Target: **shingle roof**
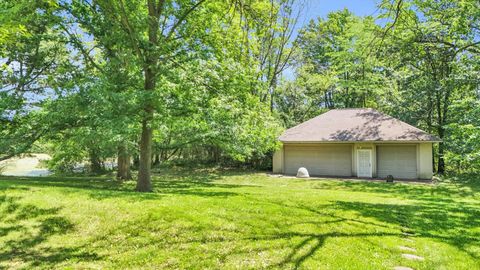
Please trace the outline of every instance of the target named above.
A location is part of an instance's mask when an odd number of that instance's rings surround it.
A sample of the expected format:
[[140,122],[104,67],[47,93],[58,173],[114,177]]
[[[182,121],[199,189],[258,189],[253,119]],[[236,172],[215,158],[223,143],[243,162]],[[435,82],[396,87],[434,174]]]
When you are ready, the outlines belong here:
[[419,129],[397,119],[372,109],[335,109],[327,112],[289,129],[284,132],[279,138],[281,142],[335,142],[358,141],[400,141],[404,142],[413,141],[429,141],[433,142],[440,141],[437,137],[429,134]]

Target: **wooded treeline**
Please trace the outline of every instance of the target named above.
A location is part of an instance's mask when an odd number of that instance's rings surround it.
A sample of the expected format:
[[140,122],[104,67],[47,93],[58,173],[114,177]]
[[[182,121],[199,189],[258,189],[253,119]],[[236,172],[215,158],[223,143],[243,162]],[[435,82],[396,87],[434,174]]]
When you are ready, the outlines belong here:
[[64,1],[57,0],[21,1],[5,0],[0,3],[0,67],[2,72],[0,94],[0,160],[40,147],[52,154],[51,169],[61,172],[72,171],[78,163],[88,160],[91,172],[100,172],[106,160],[118,159],[118,179],[131,179],[130,164],[138,170],[137,191],[151,191],[151,167],[167,161],[189,163],[208,162],[232,166],[245,165],[265,168],[269,166],[271,155],[278,145],[276,138],[285,129],[333,108],[369,107],[378,109],[440,137],[443,141],[435,151],[437,172],[480,170],[480,94],[479,86],[480,12],[478,1],[414,0],[384,0],[374,16],[359,17],[346,10],[331,13],[326,17],[312,21],[299,31],[304,2],[291,0],[86,0]]

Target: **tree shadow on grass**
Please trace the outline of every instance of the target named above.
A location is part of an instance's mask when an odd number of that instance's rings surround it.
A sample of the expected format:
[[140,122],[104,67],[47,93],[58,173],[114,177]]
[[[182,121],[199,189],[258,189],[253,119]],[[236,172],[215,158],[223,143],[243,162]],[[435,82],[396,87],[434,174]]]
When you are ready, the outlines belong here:
[[[298,238],[301,240],[295,245],[289,248],[290,250],[285,257],[277,262],[273,262],[266,267],[261,268],[274,269],[297,269],[301,268],[305,261],[306,261],[315,255],[324,245],[329,238],[337,239],[342,238],[357,238],[380,237],[400,237],[401,233],[384,233],[380,232],[360,233],[345,233],[339,232],[323,233],[323,234],[292,232],[284,233],[265,235],[258,235],[240,239],[243,241],[267,241],[290,240],[294,238]],[[236,255],[246,253],[245,256],[247,256],[254,250],[259,253],[266,250],[263,248],[248,248],[246,251],[233,250],[221,256],[220,261],[225,261],[229,255]],[[221,242],[226,242],[229,240],[221,240]]]
[[[301,237],[303,240],[293,247],[285,258],[273,266],[282,268],[286,268],[290,265],[294,269],[298,269],[308,259],[314,256],[317,251],[321,249],[327,239],[332,238],[336,239],[341,238],[357,238],[402,236],[401,232],[391,232],[391,227],[387,226],[383,223],[369,221],[351,217],[347,218],[342,215],[343,211],[339,213],[338,209],[334,205],[323,205],[323,207],[315,207],[310,205],[300,204],[286,204],[280,201],[270,201],[267,203],[275,204],[279,206],[292,209],[292,211],[298,211],[305,212],[309,216],[317,217],[318,221],[299,221],[292,225],[302,224],[306,223],[318,226],[323,226],[330,223],[333,227],[331,232],[321,233],[287,232],[273,235],[259,236],[254,237],[254,239],[266,240],[279,239],[289,239],[295,237]],[[360,226],[362,229],[357,232],[343,232],[335,230],[335,224],[344,224],[347,223],[354,226]]]
[[[274,200],[262,198],[248,198],[255,201],[257,205],[265,204],[270,205],[275,205],[299,216],[300,220],[292,222],[291,218],[273,218],[262,221],[266,223],[266,228],[276,228],[275,230],[256,235],[258,226],[262,226],[262,223],[253,223],[248,219],[243,221],[229,215],[221,216],[229,223],[235,223],[253,233],[240,238],[221,238],[217,240],[205,239],[192,239],[193,242],[197,241],[203,243],[209,242],[248,241],[269,241],[286,240],[298,238],[297,244],[289,247],[289,252],[279,261],[273,263],[268,267],[275,268],[290,268],[297,269],[301,267],[305,261],[313,257],[323,246],[328,238],[349,238],[390,237],[403,238],[405,233],[412,233],[411,237],[427,238],[448,244],[465,253],[475,260],[480,258],[478,252],[472,251],[472,247],[480,242],[480,234],[476,228],[480,227],[480,208],[460,203],[447,204],[443,202],[435,203],[428,201],[413,205],[405,205],[342,201],[334,201],[328,205],[315,206],[292,202],[288,204],[281,200]],[[294,226],[301,224],[312,224],[311,231],[297,231]],[[241,247],[226,254],[222,254],[222,262],[230,255],[237,255],[243,252]],[[341,231],[347,223],[351,231]],[[336,224],[343,224],[337,230]],[[326,232],[316,231],[328,229]],[[350,214],[355,211],[357,215]],[[183,240],[180,244],[186,244]]]
[[0,267],[10,268],[14,267],[29,268],[40,267],[55,268],[54,266],[60,263],[68,261],[94,261],[101,258],[96,254],[84,251],[86,246],[62,247],[48,247],[43,245],[52,237],[69,233],[74,230],[73,224],[68,220],[59,214],[60,208],[40,208],[36,206],[22,203],[20,197],[0,195]]
[[381,204],[358,202],[337,201],[335,205],[338,209],[346,211],[354,211],[365,217],[373,218],[379,221],[394,224],[401,227],[402,231],[412,234],[411,237],[422,237],[436,239],[454,246],[460,250],[465,252],[475,259],[480,259],[480,254],[469,251],[467,248],[480,243],[480,232],[474,229],[480,228],[480,209],[461,203],[452,203],[448,204],[442,203],[437,204],[425,203],[412,205]]
[[[286,238],[301,237],[303,240],[293,247],[291,251],[284,259],[277,263],[271,266],[283,268],[289,268],[288,265],[293,265],[293,269],[299,269],[304,262],[308,259],[312,257],[324,244],[327,239],[330,238],[338,239],[339,238],[356,238],[379,237],[396,236],[400,236],[400,234],[392,233],[370,232],[372,233],[349,233],[334,232],[330,233],[320,234],[315,234],[291,233],[284,235],[278,235],[274,238]],[[273,238],[267,236],[264,240],[268,240]]]
[[440,185],[426,184],[402,183],[371,182],[367,181],[345,180],[318,180],[314,185],[315,190],[316,189],[339,190],[353,192],[357,192],[376,193],[391,197],[392,196],[408,199],[425,201],[450,203],[455,202],[453,196],[464,197],[469,197],[474,196],[477,194],[469,188],[465,188],[455,189],[448,185],[444,184]]
[[[358,224],[368,231],[347,233],[340,232],[318,233],[310,233],[290,232],[260,236],[254,236],[251,240],[264,240],[287,239],[300,236],[301,240],[297,245],[292,247],[290,252],[278,263],[272,266],[283,268],[290,266],[297,270],[307,259],[312,257],[324,244],[328,238],[355,237],[365,238],[370,237],[384,237],[391,236],[403,238],[405,233],[412,233],[411,237],[428,238],[451,245],[470,256],[474,260],[480,259],[480,254],[469,249],[480,242],[480,233],[474,229],[480,227],[480,209],[460,204],[455,204],[448,206],[444,204],[434,205],[427,204],[415,205],[400,205],[337,201],[325,208],[335,209],[336,213],[330,214],[308,206],[300,205],[285,205],[285,207],[291,207],[317,214],[319,218],[323,219],[327,216],[335,219],[328,221],[318,221],[319,225],[342,223]],[[355,211],[363,218],[373,219],[379,222],[370,222],[353,218],[343,218],[340,213],[345,213],[345,211]],[[392,226],[398,228],[398,232],[392,231]],[[387,229],[382,232],[383,228]]]
[[59,176],[37,177],[27,177],[5,176],[0,176],[0,189],[14,188],[25,187],[50,187],[73,188],[83,189],[90,190],[121,190],[122,186],[120,182],[111,179],[106,177],[69,177]]
[[97,199],[103,199],[123,197],[132,201],[153,200],[159,199],[161,196],[170,194],[209,197],[224,197],[237,195],[237,193],[222,189],[229,189],[241,187],[246,187],[246,185],[242,185],[214,183],[222,177],[220,172],[203,171],[199,172],[180,171],[176,172],[166,170],[161,174],[153,176],[152,183],[154,192],[150,193],[140,193],[134,191],[135,181],[120,182],[107,177],[62,177],[58,176],[42,177],[0,177],[0,189],[21,188],[39,187],[43,188],[48,187],[60,187],[62,192],[76,192],[87,193],[91,197]]
[[[283,216],[272,215],[271,218],[261,220],[241,219],[228,213],[220,214],[216,217],[223,219],[228,224],[237,224],[232,230],[221,229],[225,234],[213,239],[206,233],[197,238],[188,237],[188,240],[177,238],[173,241],[166,241],[165,246],[180,245],[188,245],[194,243],[224,243],[233,242],[225,246],[230,246],[239,241],[246,242],[246,246],[240,245],[230,251],[218,255],[219,261],[225,262],[229,256],[239,256],[239,254],[246,254],[243,256],[251,256],[253,250],[257,253],[269,250],[273,250],[273,248],[258,247],[257,245],[252,246],[251,243],[259,241],[271,242],[275,246],[275,242],[289,241],[297,243],[288,247],[288,251],[283,258],[271,262],[267,268],[280,269],[296,269],[301,268],[305,261],[315,256],[329,238],[337,239],[344,238],[393,237],[402,237],[402,231],[396,230],[382,222],[372,222],[368,220],[346,217],[343,210],[334,210],[335,204],[318,207],[294,203],[287,204],[283,201],[249,196],[248,201],[254,201],[256,205],[269,205],[288,210],[300,219]],[[351,227],[357,227],[358,231],[342,231],[342,227],[335,226],[347,223]],[[296,230],[295,225],[312,225],[307,229]],[[259,227],[271,228],[259,233]],[[242,235],[234,236],[241,230]],[[237,215],[242,216],[241,211]]]
[[464,173],[460,174],[457,174],[446,176],[446,180],[453,186],[455,190],[460,191],[464,196],[467,192],[469,196],[471,194],[475,194],[478,196],[480,193],[480,175],[479,175],[475,173]]

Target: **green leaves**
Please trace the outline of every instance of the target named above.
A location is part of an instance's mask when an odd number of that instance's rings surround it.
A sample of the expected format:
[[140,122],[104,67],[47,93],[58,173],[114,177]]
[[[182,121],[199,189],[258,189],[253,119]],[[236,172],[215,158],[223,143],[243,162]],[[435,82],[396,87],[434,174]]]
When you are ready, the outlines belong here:
[[[372,17],[357,17],[347,10],[332,12],[327,17],[312,21],[301,31],[298,42],[301,51],[296,58],[296,79],[292,82],[284,82],[277,93],[276,102],[279,114],[287,126],[293,126],[318,114],[327,108],[358,107],[374,107],[441,137],[446,144],[440,146],[435,158],[439,161],[438,171],[443,172],[443,157],[455,164],[463,157],[468,157],[458,165],[464,170],[468,163],[473,168],[477,168],[478,161],[472,157],[477,156],[478,145],[472,142],[478,128],[478,123],[467,123],[457,117],[462,114],[456,107],[473,97],[478,101],[479,66],[480,44],[478,40],[480,16],[478,2],[470,0],[460,1],[435,1],[400,0],[396,1],[382,1],[379,6],[381,12],[376,23]],[[465,112],[474,114],[463,104]],[[474,101],[469,106],[479,106]]]
[[[301,32],[298,42],[300,49],[300,54],[296,60],[298,64],[296,81],[298,89],[303,89],[306,98],[304,102],[309,103],[308,99],[315,102],[307,106],[308,111],[319,112],[322,108],[345,107],[378,107],[381,101],[376,97],[388,80],[382,69],[382,60],[373,53],[372,43],[379,28],[371,17],[359,18],[347,10],[330,13],[326,19],[320,19],[313,21]],[[298,119],[293,123],[297,123],[303,119]],[[300,90],[296,89],[297,95],[297,99]]]
[[[50,44],[53,39],[41,40],[39,48],[45,48],[61,61],[51,72],[42,73],[42,80],[53,94],[38,106],[43,116],[41,123],[48,131],[43,137],[45,142],[52,143],[52,169],[70,170],[75,162],[80,162],[94,155],[96,160],[114,157],[118,143],[127,143],[131,153],[136,155],[141,122],[148,119],[148,127],[153,128],[154,149],[171,149],[186,148],[196,145],[200,147],[218,147],[226,158],[245,161],[253,157],[263,157],[275,148],[280,126],[272,114],[269,96],[281,71],[285,66],[289,56],[288,39],[276,30],[291,30],[279,10],[288,11],[291,0],[280,3],[261,0],[252,1],[248,6],[236,6],[224,1],[167,1],[161,7],[156,0],[154,11],[142,1],[60,1],[53,8],[60,11],[44,14],[52,20],[47,25],[50,33],[61,33],[59,42]],[[39,56],[37,63],[46,64],[50,58]],[[34,33],[31,39],[42,39],[44,33]],[[159,29],[150,27],[154,18]],[[9,100],[9,109],[14,108],[14,102]],[[265,49],[270,42],[275,49]]]
[[476,172],[480,170],[480,100],[477,98],[471,97],[456,101],[452,104],[451,111],[452,118],[451,123],[446,126],[448,137],[446,143],[449,150],[446,154],[446,160],[450,170],[460,172]]

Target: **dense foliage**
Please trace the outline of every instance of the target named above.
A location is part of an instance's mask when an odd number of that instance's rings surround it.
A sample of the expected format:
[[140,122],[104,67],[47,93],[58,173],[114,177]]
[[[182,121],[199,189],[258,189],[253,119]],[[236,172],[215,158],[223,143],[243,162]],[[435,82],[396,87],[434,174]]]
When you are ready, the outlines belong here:
[[474,170],[479,167],[477,139],[480,131],[477,108],[480,97],[479,87],[480,9],[477,1],[397,1],[383,1],[379,7],[383,12],[377,19],[387,21],[383,27],[379,26],[372,17],[357,17],[347,10],[332,13],[326,18],[311,22],[301,33],[298,40],[299,52],[296,59],[297,75],[294,82],[286,82],[276,98],[280,114],[288,127],[307,119],[327,108],[364,107],[374,107],[437,136],[444,141],[436,149],[436,170],[440,173],[446,172],[445,164],[451,171]]
[[[150,191],[150,167],[161,162],[212,162],[234,165],[244,164],[268,168],[272,152],[279,146],[276,140],[281,131],[332,108],[371,107],[379,109],[438,136],[443,140],[435,154],[438,171],[480,171],[479,73],[480,33],[480,8],[475,0],[450,1],[386,0],[380,3],[378,16],[359,17],[347,10],[330,13],[327,17],[312,21],[296,34],[302,4],[291,0],[181,0],[149,1],[131,0],[68,1],[58,0],[21,1],[5,0],[0,3],[0,143],[0,160],[28,151],[35,143],[52,153],[51,168],[57,172],[74,171],[79,163],[89,162],[92,173],[98,173],[117,158],[120,179],[130,179],[129,167],[131,160],[139,170],[137,190]],[[293,78],[281,80],[286,70],[294,73]]]

